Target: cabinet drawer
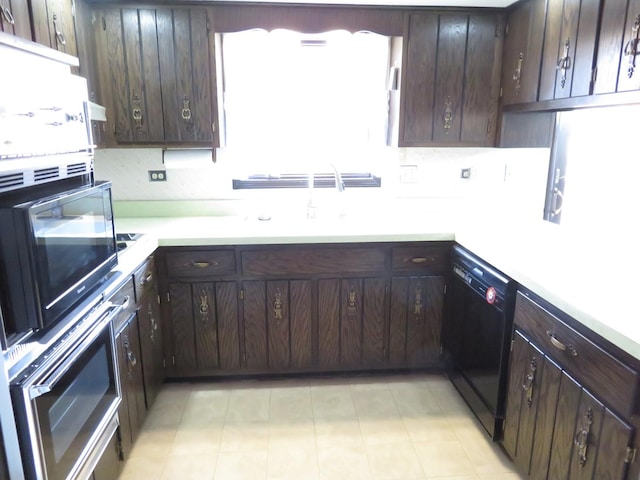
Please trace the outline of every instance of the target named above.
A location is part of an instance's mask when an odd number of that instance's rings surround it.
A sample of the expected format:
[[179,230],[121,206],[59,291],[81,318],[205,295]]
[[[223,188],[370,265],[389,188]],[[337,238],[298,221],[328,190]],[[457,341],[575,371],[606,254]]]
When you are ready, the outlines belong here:
[[204,278],[215,276],[235,274],[236,270],[235,259],[235,253],[231,250],[217,250],[215,251],[191,251],[171,252],[167,253],[166,259],[167,267],[167,273],[169,277]]
[[429,273],[440,275],[446,275],[450,248],[446,246],[433,246],[425,245],[423,246],[417,246],[397,247],[392,249],[392,270],[403,272]]
[[514,321],[516,325],[526,332],[548,355],[558,361],[561,367],[608,405],[623,415],[635,414],[635,400],[640,377],[638,373],[605,351],[599,346],[563,322],[518,291],[516,302]]
[[385,267],[385,249],[373,248],[341,248],[293,247],[289,248],[249,251],[242,252],[242,269],[244,275],[293,275],[297,276],[311,274],[344,274],[383,271]]
[[153,257],[151,257],[135,271],[133,275],[135,287],[136,301],[138,301],[147,293],[152,290],[156,284],[155,271],[155,263]]
[[114,332],[119,332],[124,325],[135,311],[136,305],[134,291],[135,291],[132,277],[129,278],[109,299],[109,301],[116,305],[123,305],[124,307],[118,314],[113,321],[114,323]]

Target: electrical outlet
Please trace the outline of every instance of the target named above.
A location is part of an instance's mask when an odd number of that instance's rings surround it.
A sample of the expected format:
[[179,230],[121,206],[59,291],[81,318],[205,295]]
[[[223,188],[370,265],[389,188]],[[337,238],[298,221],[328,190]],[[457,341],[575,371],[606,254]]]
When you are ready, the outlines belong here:
[[149,177],[149,181],[152,182],[163,182],[167,180],[167,175],[165,170],[150,170],[148,171]]
[[461,169],[460,178],[465,179],[470,179],[471,175],[471,168],[463,168]]
[[400,183],[418,183],[418,165],[400,165]]

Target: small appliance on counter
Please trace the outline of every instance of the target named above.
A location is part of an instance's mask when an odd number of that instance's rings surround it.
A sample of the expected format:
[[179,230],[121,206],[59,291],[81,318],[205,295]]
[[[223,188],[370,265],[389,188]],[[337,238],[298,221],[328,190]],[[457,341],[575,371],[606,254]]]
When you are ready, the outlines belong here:
[[505,406],[508,358],[513,325],[513,316],[516,286],[515,282],[465,249],[455,245],[453,253],[450,282],[447,292],[445,320],[443,324],[443,346],[450,379],[493,440],[499,440],[502,433]]

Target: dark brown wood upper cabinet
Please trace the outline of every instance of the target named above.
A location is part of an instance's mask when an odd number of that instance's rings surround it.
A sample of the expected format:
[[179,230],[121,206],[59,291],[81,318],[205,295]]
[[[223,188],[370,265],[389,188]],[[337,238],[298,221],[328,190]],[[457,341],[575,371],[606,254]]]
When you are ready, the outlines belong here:
[[503,105],[533,102],[537,101],[544,30],[544,19],[546,4],[546,0],[529,0],[517,4],[508,14],[505,32],[502,81],[502,101]]
[[214,99],[212,75],[213,53],[208,28],[208,14],[206,9],[191,8],[161,9],[105,9],[96,13],[101,18],[96,27],[96,39],[100,85],[103,91],[101,96],[107,105],[108,130],[113,133],[115,144],[155,144],[159,143],[213,145],[215,128],[213,123]]
[[410,13],[406,20],[403,51],[403,67],[400,106],[399,136],[396,143],[400,146],[468,145],[489,146],[494,145],[497,114],[502,44],[502,16],[498,14],[433,13]]
[[[627,6],[627,1],[605,1],[603,6],[600,25],[600,32],[597,51],[596,72],[593,94],[611,93],[616,91],[619,74],[626,74],[628,65],[622,58],[624,44],[623,43],[627,28],[626,16]],[[629,35],[633,26],[633,20],[629,28]],[[640,2],[635,2],[639,8]],[[637,12],[640,13],[640,7]]]
[[33,37],[36,42],[46,45],[61,52],[69,54],[73,56],[78,56],[78,48],[76,38],[74,11],[72,0],[31,0],[31,9],[33,29]]
[[32,40],[32,34],[28,4],[27,0],[0,0],[0,31],[20,37],[28,40]]
[[591,86],[595,56],[595,51],[599,18],[600,0],[548,0],[539,96],[540,101],[589,95],[591,91]]
[[622,52],[621,63],[619,71],[617,91],[627,91],[640,89],[640,0],[629,0],[624,28],[624,38],[622,46]]

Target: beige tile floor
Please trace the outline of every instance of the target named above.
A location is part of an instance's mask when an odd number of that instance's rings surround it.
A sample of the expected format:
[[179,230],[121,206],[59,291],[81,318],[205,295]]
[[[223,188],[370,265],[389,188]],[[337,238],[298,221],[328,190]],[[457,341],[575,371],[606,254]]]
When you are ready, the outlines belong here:
[[501,450],[490,440],[447,379],[437,375],[411,375],[337,378],[174,384],[164,386],[146,420],[139,438],[120,478],[140,480],[168,479],[175,480],[420,480],[431,479],[454,480],[517,480],[521,479]]

